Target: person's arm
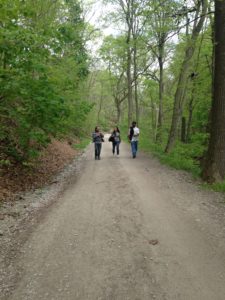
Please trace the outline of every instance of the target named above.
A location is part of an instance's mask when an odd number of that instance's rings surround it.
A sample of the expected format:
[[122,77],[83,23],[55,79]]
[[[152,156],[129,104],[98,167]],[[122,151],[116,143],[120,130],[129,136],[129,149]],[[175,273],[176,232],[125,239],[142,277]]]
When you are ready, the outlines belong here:
[[128,136],[129,141],[130,139],[130,128],[129,128],[127,138]]
[[131,141],[134,134],[134,129],[131,127],[129,130],[129,135],[128,136],[130,140]]

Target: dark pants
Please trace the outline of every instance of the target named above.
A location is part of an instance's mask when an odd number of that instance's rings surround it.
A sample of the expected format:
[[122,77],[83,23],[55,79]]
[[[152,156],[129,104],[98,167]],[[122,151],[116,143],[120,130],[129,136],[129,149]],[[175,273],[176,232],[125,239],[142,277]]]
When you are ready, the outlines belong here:
[[137,153],[138,147],[138,141],[131,141],[131,147],[133,158],[135,158]]
[[95,159],[99,159],[100,157],[102,144],[100,143],[95,143]]
[[119,155],[119,148],[120,142],[119,141],[117,142],[113,142],[112,145],[112,151],[114,155],[115,153],[115,148],[116,150],[117,155]]

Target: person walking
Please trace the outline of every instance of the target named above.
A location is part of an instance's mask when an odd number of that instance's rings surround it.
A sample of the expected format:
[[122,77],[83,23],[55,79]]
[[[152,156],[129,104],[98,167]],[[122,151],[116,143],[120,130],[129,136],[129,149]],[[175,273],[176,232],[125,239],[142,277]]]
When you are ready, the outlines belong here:
[[137,123],[134,121],[133,120],[131,127],[129,128],[128,137],[131,144],[131,149],[133,158],[136,158],[137,153],[138,149],[138,142],[140,131],[138,127],[137,128]]
[[117,157],[119,154],[119,147],[121,140],[120,131],[118,127],[115,127],[109,139],[112,143],[112,152],[114,156],[115,153],[115,149],[116,151]]
[[92,139],[94,143],[95,155],[95,160],[100,160],[101,158],[100,156],[102,147],[102,143],[104,140],[104,136],[100,131],[99,127],[97,126],[96,125],[95,130],[92,134]]

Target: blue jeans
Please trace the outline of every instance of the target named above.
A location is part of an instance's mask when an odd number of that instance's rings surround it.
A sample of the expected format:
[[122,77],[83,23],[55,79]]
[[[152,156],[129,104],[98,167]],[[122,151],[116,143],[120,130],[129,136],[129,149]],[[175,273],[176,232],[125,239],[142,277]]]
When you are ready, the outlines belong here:
[[120,141],[116,141],[118,142],[113,142],[112,145],[112,149],[113,155],[115,152],[115,148],[118,156],[119,154],[119,149]]
[[131,149],[133,157],[134,158],[135,158],[137,153],[138,147],[138,141],[131,141]]
[[99,159],[100,157],[102,144],[100,143],[95,143],[95,159]]

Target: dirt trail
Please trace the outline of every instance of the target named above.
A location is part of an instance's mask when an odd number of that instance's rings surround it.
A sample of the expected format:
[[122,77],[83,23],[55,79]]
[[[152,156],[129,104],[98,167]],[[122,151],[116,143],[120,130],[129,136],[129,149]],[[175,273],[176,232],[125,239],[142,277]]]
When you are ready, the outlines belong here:
[[21,251],[21,254],[16,263],[16,268],[20,270],[22,276],[9,299],[14,300],[101,300],[147,300],[151,299],[176,300],[225,300],[225,224],[224,217],[225,211],[223,198],[215,193],[203,190],[184,173],[171,170],[161,165],[154,159],[142,153],[135,159],[131,159],[129,146],[122,143],[120,158],[112,157],[110,143],[105,143],[103,147],[102,160],[98,161],[93,160],[93,144],[87,150],[83,165],[83,170],[76,182],[67,189],[61,198],[49,211],[33,232]]

